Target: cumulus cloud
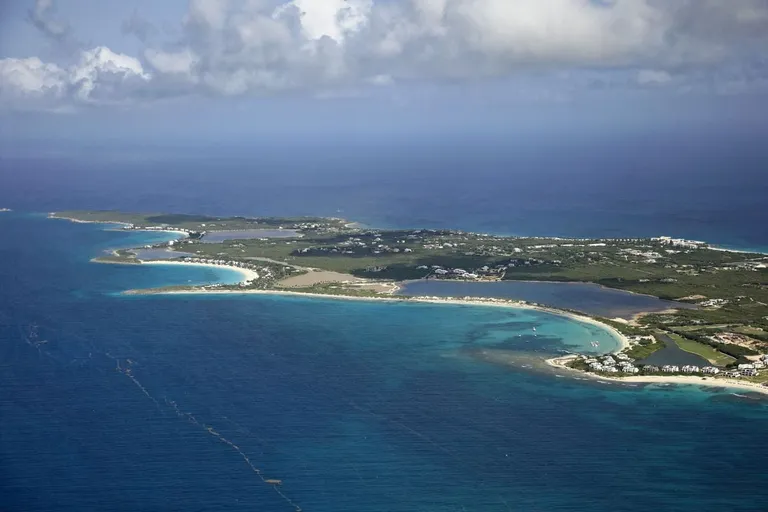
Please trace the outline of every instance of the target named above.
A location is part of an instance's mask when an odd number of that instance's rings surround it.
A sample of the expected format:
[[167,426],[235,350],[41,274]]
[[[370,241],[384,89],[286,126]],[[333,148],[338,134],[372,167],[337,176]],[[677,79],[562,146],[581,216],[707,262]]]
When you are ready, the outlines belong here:
[[[102,47],[83,53],[78,64],[67,71],[60,98],[75,102],[104,102],[193,93],[229,95],[262,94],[285,90],[319,92],[395,84],[411,81],[473,80],[546,71],[583,71],[634,76],[634,84],[645,87],[678,85],[697,76],[716,76],[718,68],[753,68],[768,43],[768,1],[744,0],[735,3],[712,0],[237,0],[192,0],[180,24],[180,38],[146,47],[139,59],[113,53]],[[135,12],[122,28],[148,41],[149,24]],[[17,76],[14,82],[2,72],[3,91],[29,92]],[[50,0],[38,0],[35,19],[52,21]],[[756,83],[765,83],[765,75],[745,74]],[[27,66],[38,70],[52,65],[36,62]],[[7,59],[3,69],[21,66]],[[60,31],[55,24],[45,29],[52,34]]]
[[149,85],[152,77],[145,71],[138,60],[127,55],[115,53],[105,47],[98,47],[91,50],[81,52],[79,62],[67,68],[41,61],[37,57],[22,59],[0,59],[0,105],[17,109],[36,108],[58,110],[73,103],[88,104],[115,104],[127,101],[140,89]]

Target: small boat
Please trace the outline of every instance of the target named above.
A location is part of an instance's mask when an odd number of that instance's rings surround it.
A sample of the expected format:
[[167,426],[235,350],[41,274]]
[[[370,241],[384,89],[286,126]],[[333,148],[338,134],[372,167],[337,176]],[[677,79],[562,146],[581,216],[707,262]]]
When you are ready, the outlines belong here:
[[277,486],[282,485],[282,480],[278,479],[266,479],[265,482],[266,483],[270,485],[275,485]]

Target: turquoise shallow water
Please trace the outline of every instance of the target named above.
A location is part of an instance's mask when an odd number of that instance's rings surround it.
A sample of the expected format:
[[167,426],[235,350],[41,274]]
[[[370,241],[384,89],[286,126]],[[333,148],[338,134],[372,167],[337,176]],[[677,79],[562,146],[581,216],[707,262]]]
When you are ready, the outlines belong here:
[[[117,290],[227,278],[220,269],[96,265],[88,260],[103,249],[124,243],[126,234],[27,216],[0,216],[0,239],[24,242],[0,245],[0,418],[0,508],[11,511],[154,510],[337,511],[679,510],[766,510],[768,479],[761,454],[768,422],[766,401],[695,387],[621,386],[559,378],[552,373],[490,362],[478,355],[484,351],[506,354],[520,362],[585,343],[598,336],[608,345],[609,334],[553,315],[500,308],[326,300],[273,296],[118,296]],[[261,477],[282,479],[281,487],[268,486]]]

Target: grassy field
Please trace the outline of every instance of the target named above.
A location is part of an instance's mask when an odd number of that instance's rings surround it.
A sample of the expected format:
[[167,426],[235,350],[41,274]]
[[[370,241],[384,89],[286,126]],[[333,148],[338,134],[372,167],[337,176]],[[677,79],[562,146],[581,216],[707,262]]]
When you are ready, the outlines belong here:
[[678,347],[687,352],[698,355],[706,359],[715,366],[725,366],[735,361],[735,358],[722,353],[710,346],[688,338],[672,333],[668,333],[668,336],[674,340]]
[[664,348],[665,344],[659,341],[654,341],[656,342],[645,344],[639,344],[629,349],[624,351],[625,354],[637,360],[641,360],[646,358],[655,352]]
[[216,217],[201,215],[157,214],[135,214],[119,212],[72,212],[58,214],[84,220],[126,222],[139,226],[163,224],[203,231],[250,229],[277,226],[297,226],[302,235],[295,238],[234,240],[211,244],[189,239],[174,245],[173,250],[189,252],[205,258],[224,259],[251,263],[262,257],[301,268],[306,267],[352,274],[359,277],[399,281],[443,274],[456,278],[461,268],[483,280],[531,280],[597,283],[609,287],[670,299],[695,296],[687,301],[696,303],[709,299],[717,299],[715,303],[692,309],[680,309],[676,313],[650,314],[639,320],[639,327],[648,333],[655,330],[680,332],[686,337],[681,348],[723,365],[727,357],[702,343],[687,339],[719,332],[740,332],[759,340],[762,345],[757,350],[768,349],[768,257],[753,254],[719,251],[700,246],[672,246],[655,239],[600,239],[590,240],[506,237],[444,230],[378,230],[349,228],[341,219]]

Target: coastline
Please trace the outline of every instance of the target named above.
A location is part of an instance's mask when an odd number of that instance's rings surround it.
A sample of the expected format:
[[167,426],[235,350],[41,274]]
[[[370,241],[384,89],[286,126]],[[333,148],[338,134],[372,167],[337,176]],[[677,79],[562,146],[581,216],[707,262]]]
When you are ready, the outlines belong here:
[[131,224],[117,221],[98,221],[84,220],[71,217],[60,216],[55,212],[49,212],[46,218],[53,219],[65,220],[67,221],[80,224],[102,224],[115,225],[128,226]]
[[[664,299],[650,294],[619,288],[610,287],[603,284],[592,281],[564,280],[548,280],[526,279],[511,279],[507,280],[487,281],[468,281],[448,280],[448,282],[465,282],[469,284],[482,284],[494,282],[503,283],[534,283],[572,285],[592,285],[601,289],[621,292],[638,296],[648,297],[673,304],[676,304],[678,301],[670,299]],[[407,280],[400,282],[403,285],[427,281],[425,278]],[[641,314],[650,314],[655,312],[642,312]]]
[[[105,221],[85,220],[62,216],[57,215],[56,212],[49,212],[47,216],[48,219],[53,219],[64,220],[79,224],[99,224],[121,226],[127,227],[133,225],[129,223],[117,221]],[[151,229],[133,228],[129,230],[116,229],[112,230],[107,229],[107,231],[133,231],[157,233],[170,233],[178,236],[178,240],[189,238],[189,234],[183,231],[171,228],[165,229]]]
[[768,395],[768,387],[756,383],[739,381],[731,378],[723,378],[680,375],[647,375],[620,377],[610,377],[587,372],[583,372],[566,366],[567,363],[577,357],[575,354],[566,356],[547,359],[546,363],[552,367],[568,371],[590,379],[620,383],[660,384],[679,385],[694,385],[703,387],[736,389]]
[[[154,260],[150,261],[136,260],[143,265],[163,265],[184,266],[205,267],[215,269],[220,269],[224,268],[230,270],[236,271],[241,274],[242,278],[240,281],[233,284],[239,284],[260,278],[259,277],[258,273],[252,270],[228,265],[220,265],[205,263],[199,263],[179,261],[162,261]],[[119,262],[114,262],[117,264],[122,264]]]
[[[336,294],[329,294],[272,289],[264,290],[230,290],[195,288],[183,290],[129,290],[123,293],[132,294],[167,294],[171,295],[192,294],[235,294],[278,295],[343,300],[398,302],[409,303],[444,304],[467,306],[494,307],[501,307],[532,310],[564,317],[578,322],[592,325],[608,331],[617,341],[620,346],[610,353],[619,352],[630,346],[628,338],[615,328],[592,317],[545,306],[510,300],[466,297],[462,298],[449,298],[425,296],[360,296]],[[174,264],[188,264],[181,262],[174,262]]]

